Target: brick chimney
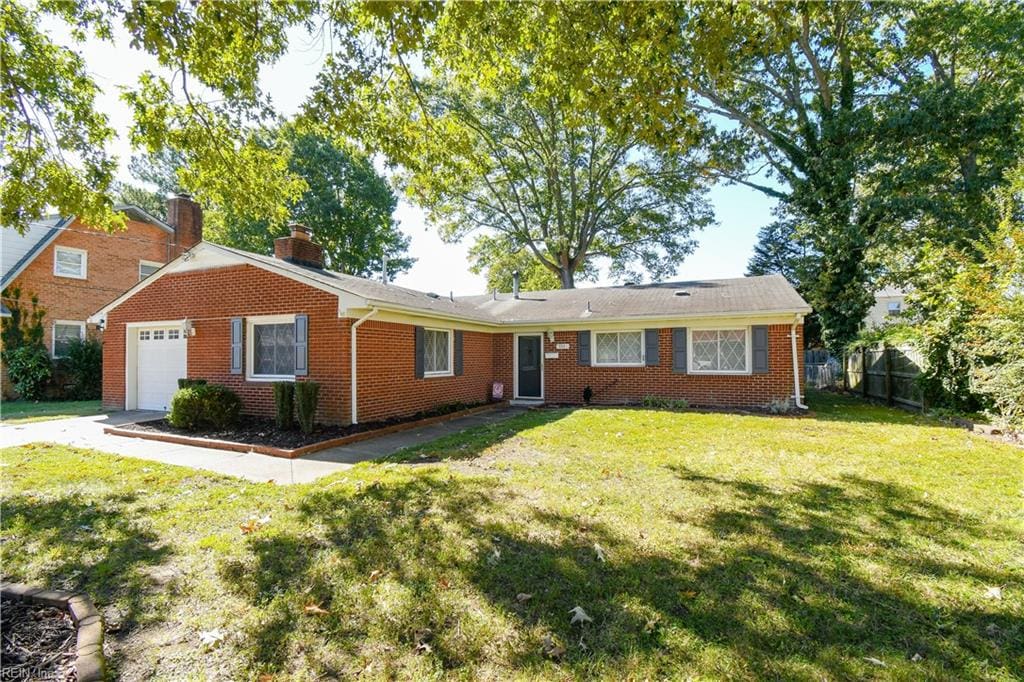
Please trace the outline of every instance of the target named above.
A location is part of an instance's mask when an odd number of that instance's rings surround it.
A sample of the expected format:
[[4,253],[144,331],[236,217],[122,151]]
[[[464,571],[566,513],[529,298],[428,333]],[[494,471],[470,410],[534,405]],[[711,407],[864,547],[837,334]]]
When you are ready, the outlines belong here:
[[167,200],[167,223],[175,229],[175,255],[179,255],[202,241],[203,237],[203,210],[192,198],[188,193],[179,192]]
[[275,252],[275,257],[282,260],[301,265],[317,268],[323,268],[323,254],[322,247],[311,240],[311,231],[306,226],[296,223],[289,224],[290,236],[277,238],[274,242]]

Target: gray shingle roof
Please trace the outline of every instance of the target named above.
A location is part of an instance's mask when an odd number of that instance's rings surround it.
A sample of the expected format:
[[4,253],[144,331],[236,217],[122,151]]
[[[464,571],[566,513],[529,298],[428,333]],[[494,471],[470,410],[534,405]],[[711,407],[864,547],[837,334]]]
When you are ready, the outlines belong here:
[[369,279],[298,265],[270,257],[221,246],[213,245],[273,269],[281,269],[302,275],[332,289],[365,298],[372,304],[392,306],[493,324],[520,324],[663,317],[693,317],[757,313],[808,313],[811,309],[790,284],[780,275],[563,290],[523,292],[518,300],[508,294],[457,297],[438,296]]
[[810,312],[809,306],[780,274],[764,276],[711,280],[689,281],[537,292],[523,292],[517,300],[510,294],[499,294],[496,301],[490,296],[467,297],[458,299],[488,313],[500,322],[532,322],[539,323],[560,321],[724,315],[757,312],[769,313]]

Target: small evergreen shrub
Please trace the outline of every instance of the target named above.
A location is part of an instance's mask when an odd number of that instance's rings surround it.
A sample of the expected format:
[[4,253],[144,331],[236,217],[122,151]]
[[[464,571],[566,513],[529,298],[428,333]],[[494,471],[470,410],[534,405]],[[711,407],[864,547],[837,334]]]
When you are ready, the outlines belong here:
[[593,390],[589,385],[583,389],[583,400],[585,404],[589,404],[593,397]]
[[642,399],[642,405],[647,408],[675,410],[684,410],[688,408],[688,402],[684,399],[676,399],[647,395]]
[[276,411],[275,415],[276,427],[285,431],[294,427],[294,412],[295,382],[275,382],[273,385],[273,391]]
[[315,417],[318,403],[320,384],[311,380],[294,383],[295,409],[300,428],[306,434],[312,433],[315,423]]
[[179,389],[192,387],[197,386],[205,385],[208,383],[206,379],[190,378],[180,378],[176,381]]
[[237,424],[241,413],[241,400],[234,392],[224,386],[213,384],[198,384],[178,390],[172,398],[170,412],[167,418],[169,424],[177,428],[193,431],[204,428],[225,429]]
[[3,352],[3,356],[10,380],[21,397],[26,400],[39,400],[44,396],[45,389],[53,374],[53,365],[48,352],[42,344],[29,344]]
[[101,398],[102,374],[102,343],[95,339],[74,339],[69,344],[65,358],[61,361],[70,381],[70,398],[78,400],[89,400]]

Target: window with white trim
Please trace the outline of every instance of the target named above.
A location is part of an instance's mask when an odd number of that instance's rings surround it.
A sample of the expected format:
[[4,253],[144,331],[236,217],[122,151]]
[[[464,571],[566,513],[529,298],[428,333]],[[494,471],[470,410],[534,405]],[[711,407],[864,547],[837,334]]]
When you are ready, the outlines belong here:
[[887,314],[891,316],[899,315],[901,311],[901,302],[897,301],[891,301],[887,303]]
[[248,318],[248,327],[246,336],[247,354],[247,378],[259,380],[289,380],[295,377],[295,342],[294,338],[295,322],[294,315],[281,315],[264,317]]
[[162,267],[162,263],[151,261],[140,260],[139,265],[139,281],[141,281],[153,274]]
[[690,371],[694,373],[747,373],[749,369],[749,346],[748,329],[693,329],[690,334]]
[[86,327],[84,322],[70,321],[56,321],[53,326],[52,345],[52,354],[54,358],[62,358],[67,356],[69,347],[74,340],[84,340]]
[[54,273],[56,276],[80,279],[86,279],[87,275],[87,253],[85,250],[68,247],[56,246],[54,252]]
[[644,365],[644,340],[642,331],[624,331],[622,332],[594,332],[594,365],[618,366]]
[[439,376],[451,374],[452,368],[451,357],[452,353],[451,334],[450,330],[424,329],[424,376]]

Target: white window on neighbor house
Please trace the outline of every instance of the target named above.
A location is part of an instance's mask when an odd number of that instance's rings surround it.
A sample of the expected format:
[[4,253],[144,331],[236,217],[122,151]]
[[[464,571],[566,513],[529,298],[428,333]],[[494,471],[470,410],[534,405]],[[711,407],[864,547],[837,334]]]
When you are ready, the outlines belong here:
[[748,329],[695,329],[690,331],[690,369],[692,373],[740,374],[750,372],[750,359],[749,352],[750,346]]
[[636,366],[644,364],[644,354],[643,331],[635,331],[609,332],[595,332],[593,340],[594,354],[593,364],[597,366]]
[[247,352],[247,378],[257,380],[292,380],[295,375],[295,315],[279,315],[247,318],[246,348]]
[[68,349],[72,341],[79,340],[83,340],[85,337],[86,326],[84,322],[58,320],[54,322],[52,338],[52,356],[55,358],[62,358],[67,356]]
[[899,315],[901,311],[901,302],[897,301],[891,301],[887,303],[887,314],[891,316]]
[[156,272],[164,264],[153,261],[140,260],[139,265],[139,282],[145,279]]
[[432,329],[424,329],[424,376],[443,376],[452,374],[452,338],[450,330]]
[[86,279],[87,275],[87,253],[85,250],[69,247],[57,246],[54,251],[54,273],[56,276],[80,279]]

